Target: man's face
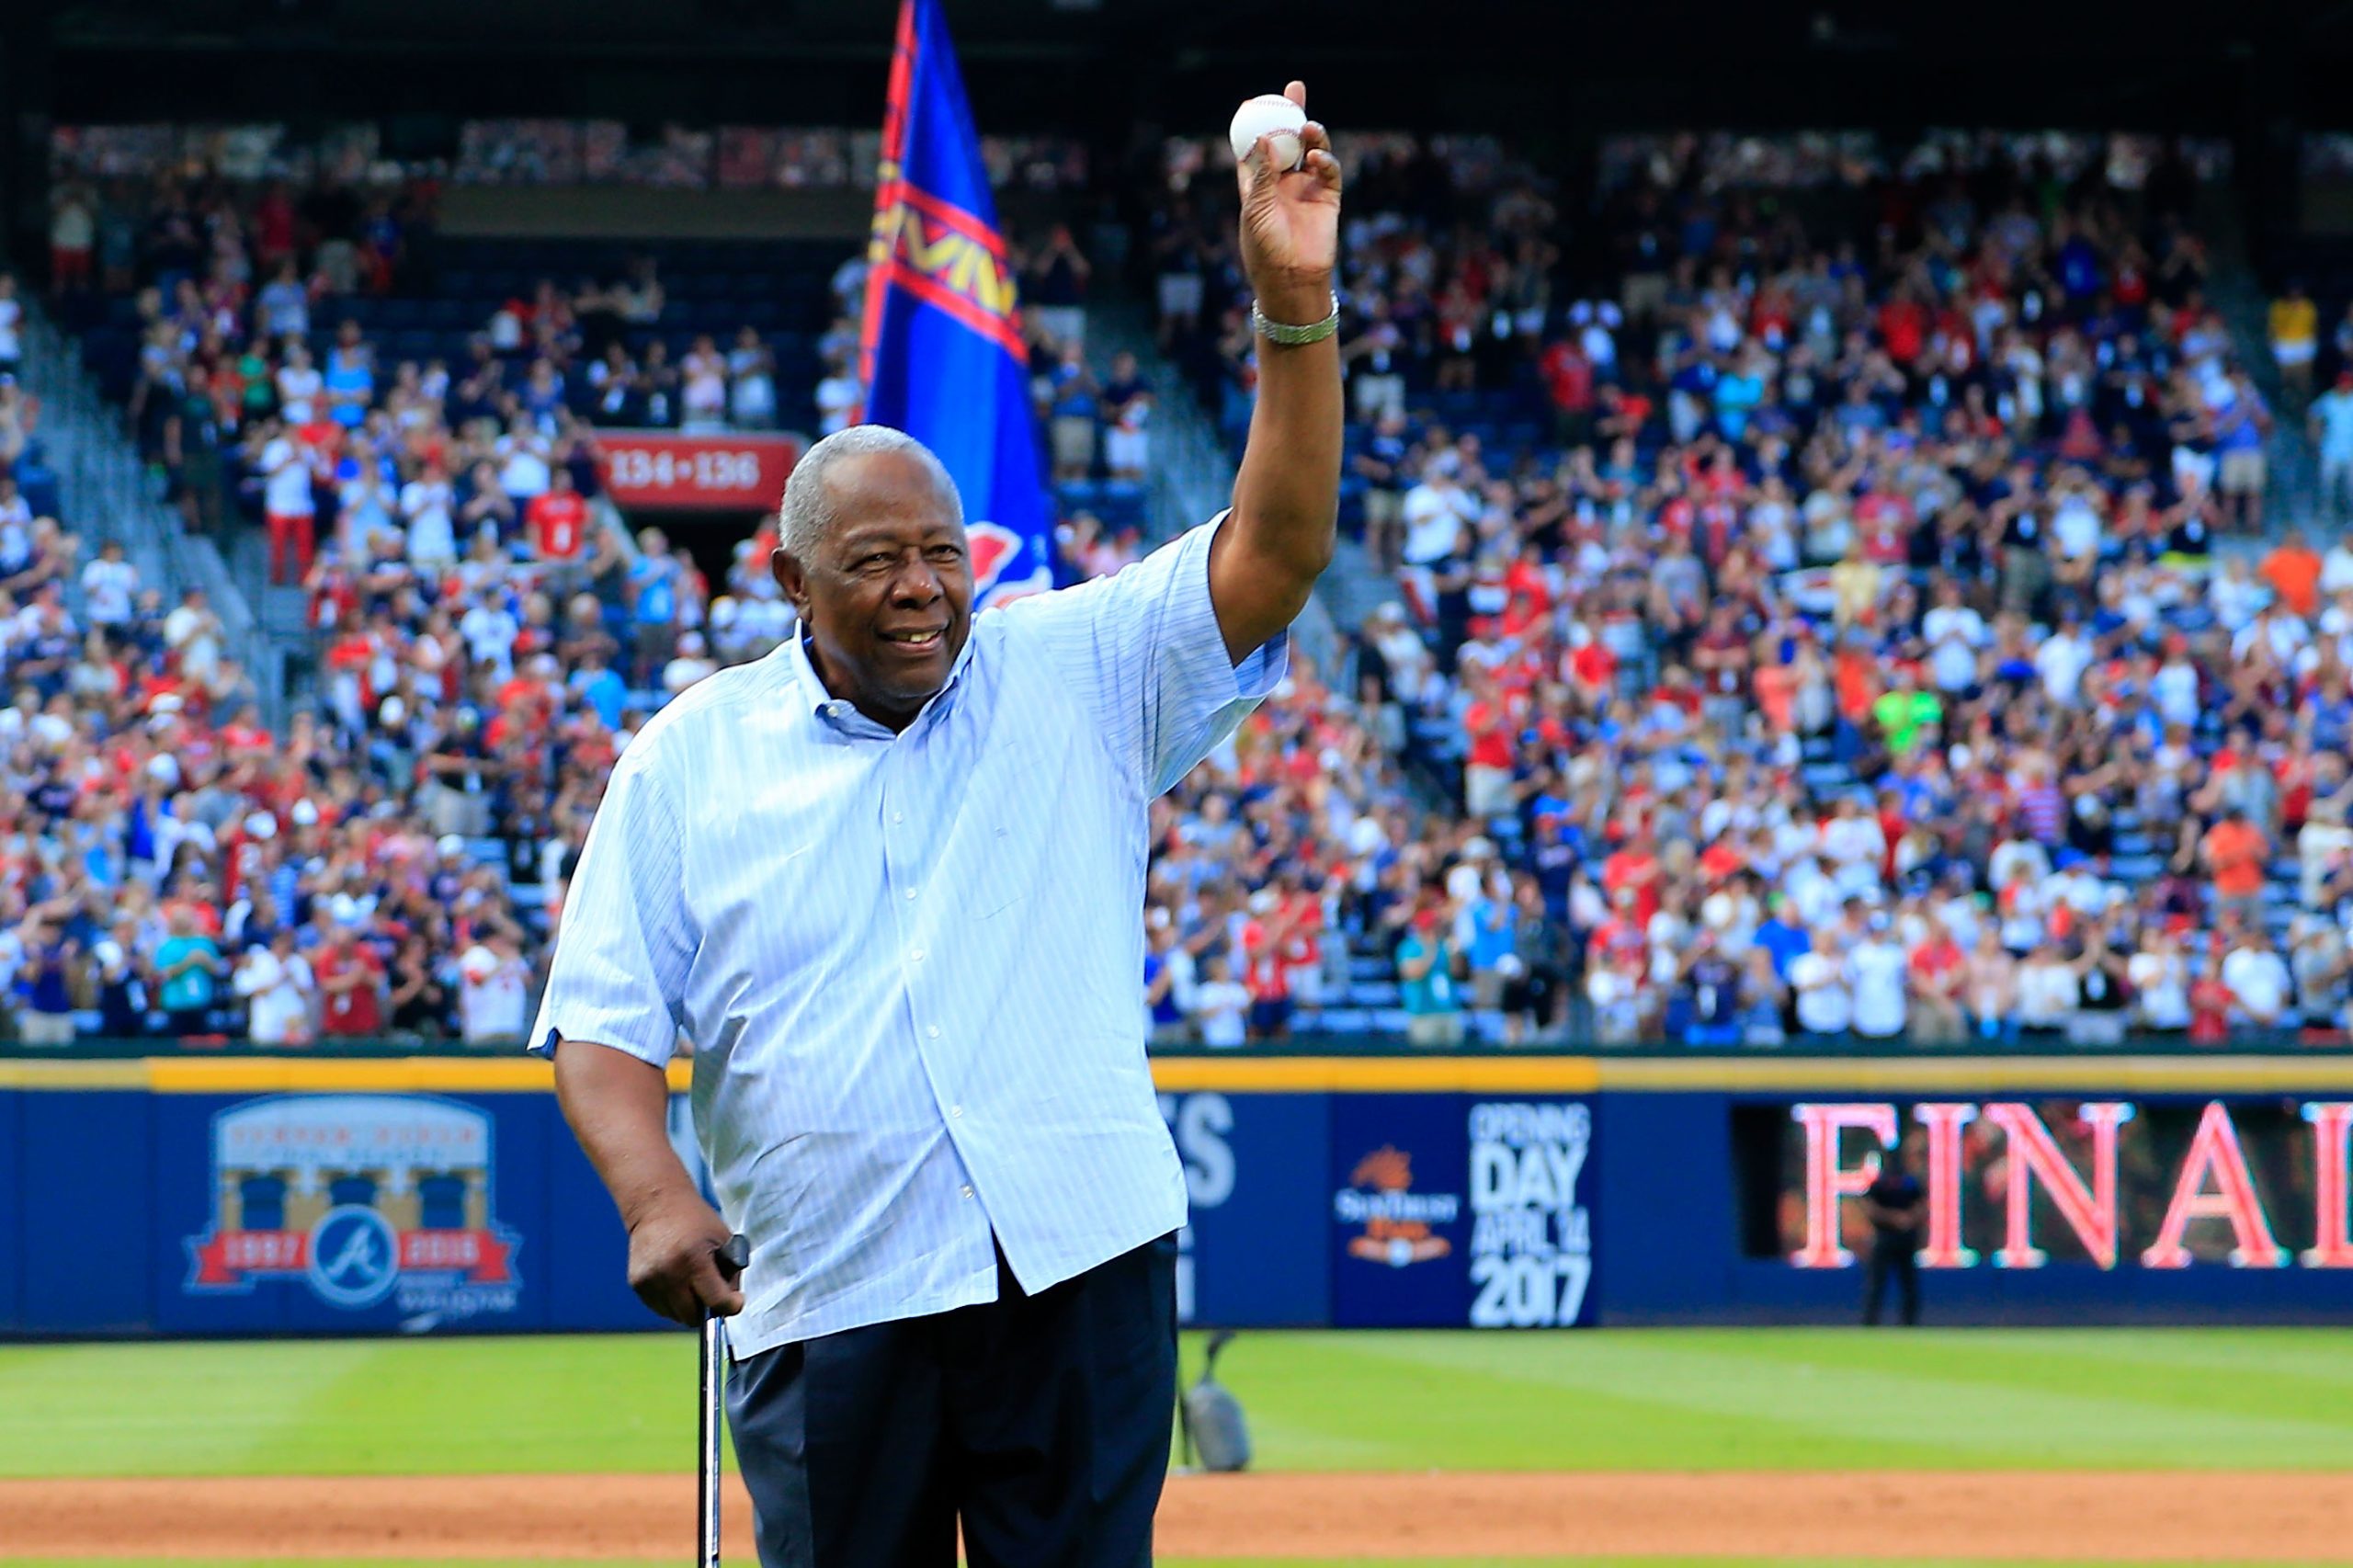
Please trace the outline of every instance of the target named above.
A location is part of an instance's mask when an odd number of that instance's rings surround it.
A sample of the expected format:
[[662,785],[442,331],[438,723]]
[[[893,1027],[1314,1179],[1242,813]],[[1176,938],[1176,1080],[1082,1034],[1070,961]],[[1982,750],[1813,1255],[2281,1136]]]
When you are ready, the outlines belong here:
[[809,626],[818,670],[828,687],[881,722],[904,725],[942,687],[969,634],[972,583],[965,530],[947,511],[926,466],[905,453],[878,452],[844,460],[828,473],[836,521],[806,562],[779,549],[774,557],[776,580]]

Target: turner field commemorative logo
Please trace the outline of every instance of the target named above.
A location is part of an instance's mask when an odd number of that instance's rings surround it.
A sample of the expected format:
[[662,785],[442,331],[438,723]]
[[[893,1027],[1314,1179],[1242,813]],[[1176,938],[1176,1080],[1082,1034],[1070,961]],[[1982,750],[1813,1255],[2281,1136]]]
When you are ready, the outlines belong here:
[[211,1131],[211,1225],[187,1241],[191,1267],[185,1288],[189,1293],[248,1292],[263,1281],[299,1282],[333,1307],[357,1312],[390,1302],[402,1312],[460,1318],[511,1312],[517,1302],[517,1236],[496,1221],[494,1193],[493,1119],[489,1113],[464,1105],[415,1096],[285,1096],[247,1101],[217,1114]]

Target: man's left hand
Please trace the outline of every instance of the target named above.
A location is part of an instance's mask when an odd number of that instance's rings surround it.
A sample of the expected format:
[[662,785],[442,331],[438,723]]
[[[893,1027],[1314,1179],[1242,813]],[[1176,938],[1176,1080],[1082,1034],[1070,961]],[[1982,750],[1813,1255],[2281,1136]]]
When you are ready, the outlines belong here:
[[[1273,167],[1268,136],[1262,136],[1237,170],[1241,197],[1240,249],[1244,268],[1267,318],[1289,324],[1309,324],[1327,315],[1336,261],[1341,176],[1326,131],[1311,119],[1299,133],[1304,149],[1301,167],[1285,174]],[[1302,82],[1291,81],[1284,95],[1304,109],[1306,90]]]

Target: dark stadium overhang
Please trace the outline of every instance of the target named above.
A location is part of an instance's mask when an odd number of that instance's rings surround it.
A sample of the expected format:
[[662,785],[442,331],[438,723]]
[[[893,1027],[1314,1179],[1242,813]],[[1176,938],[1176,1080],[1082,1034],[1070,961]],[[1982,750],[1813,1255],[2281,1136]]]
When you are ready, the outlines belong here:
[[[1492,128],[1506,123],[1568,136],[1609,126],[1989,123],[2187,130],[2245,136],[2262,116],[2336,106],[2329,85],[2353,55],[2353,6],[2244,6],[2175,27],[2143,6],[2068,0],[1988,0],[1963,12],[1920,5],[1665,0],[1635,6],[1511,0],[1447,6],[1416,0],[1295,3],[1277,12],[1240,0],[949,0],[978,113],[1000,129],[1101,129],[1147,119],[1214,124],[1235,84],[1295,72],[1322,77],[1319,102],[1350,123]],[[286,114],[531,113],[811,121],[867,117],[887,64],[892,0],[10,0],[0,38],[51,56],[49,115],[63,119]]]

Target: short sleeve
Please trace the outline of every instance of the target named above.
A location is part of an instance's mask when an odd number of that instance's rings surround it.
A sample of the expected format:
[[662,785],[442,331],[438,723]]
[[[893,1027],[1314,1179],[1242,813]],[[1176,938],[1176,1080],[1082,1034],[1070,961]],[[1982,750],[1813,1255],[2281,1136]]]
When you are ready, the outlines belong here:
[[1034,642],[1093,710],[1108,746],[1150,799],[1170,789],[1236,729],[1250,710],[1274,689],[1287,673],[1289,633],[1281,631],[1236,665],[1229,657],[1210,594],[1209,560],[1212,541],[1226,515],[1221,514],[1111,576],[1016,601],[1004,610],[1022,636]]
[[641,742],[615,767],[567,891],[544,994],[529,1048],[534,1054],[552,1056],[559,1040],[589,1041],[619,1049],[657,1066],[670,1060],[684,1017],[684,988],[695,946],[682,888],[679,818]]

